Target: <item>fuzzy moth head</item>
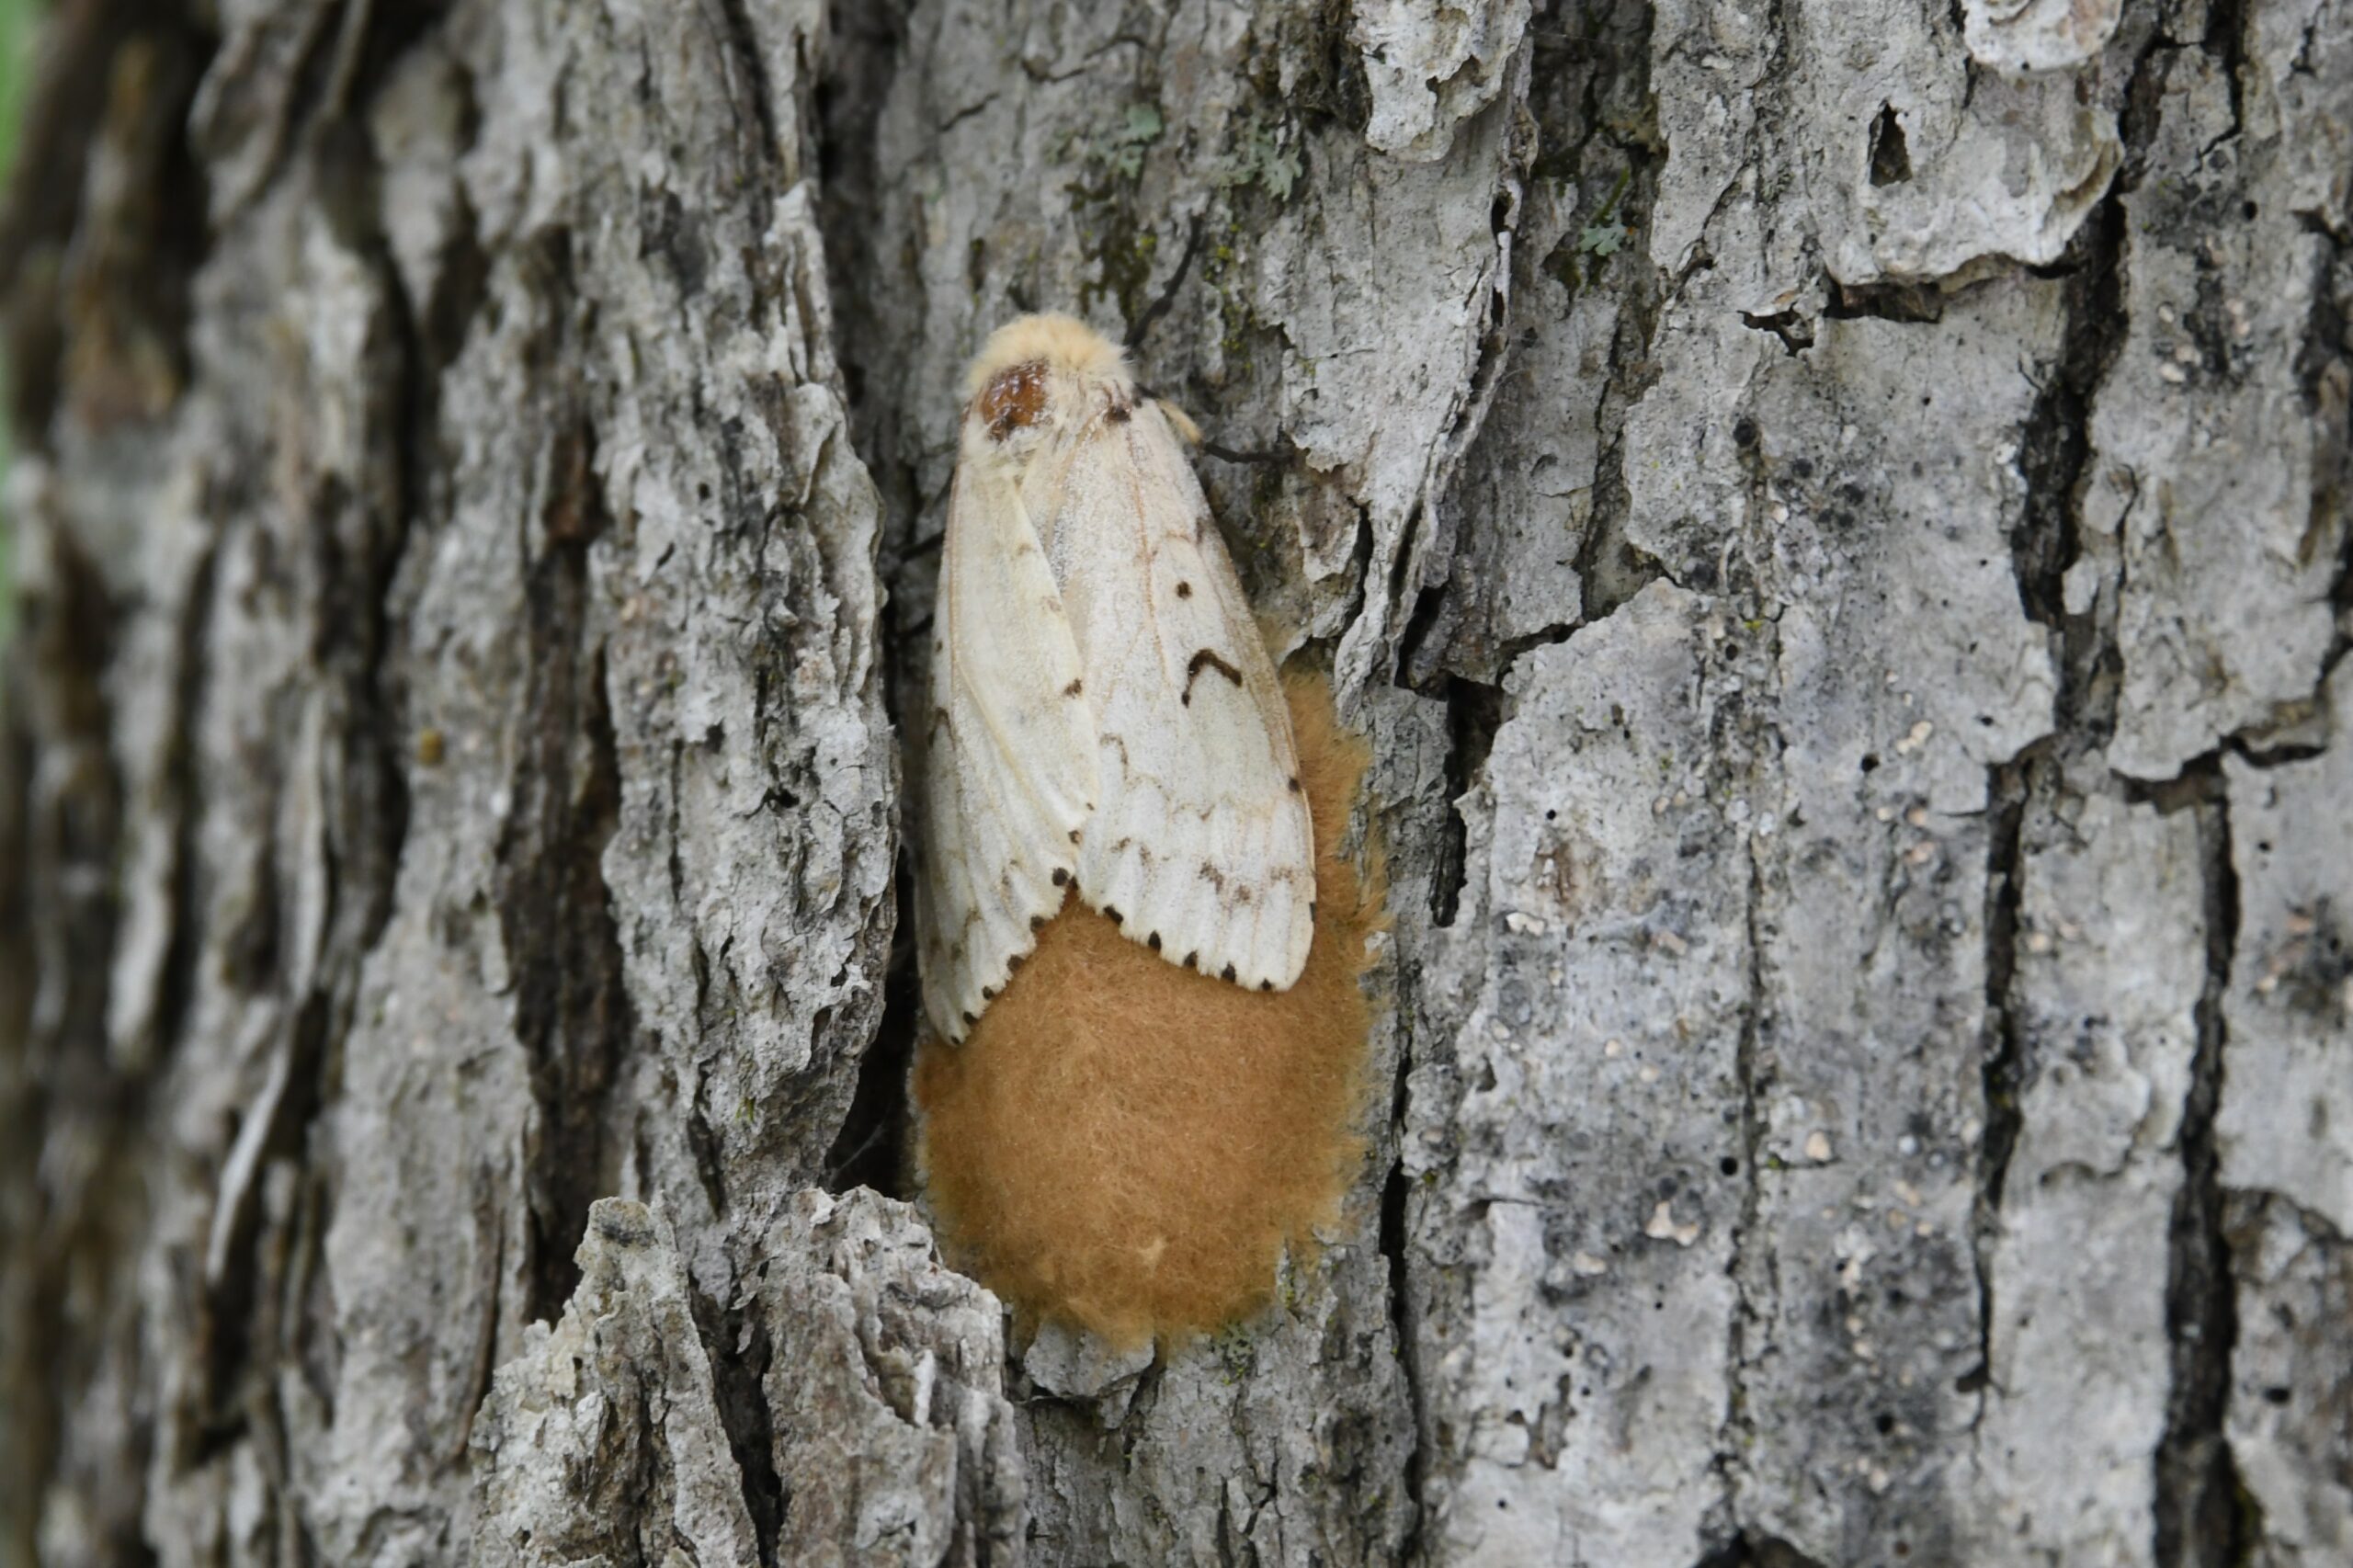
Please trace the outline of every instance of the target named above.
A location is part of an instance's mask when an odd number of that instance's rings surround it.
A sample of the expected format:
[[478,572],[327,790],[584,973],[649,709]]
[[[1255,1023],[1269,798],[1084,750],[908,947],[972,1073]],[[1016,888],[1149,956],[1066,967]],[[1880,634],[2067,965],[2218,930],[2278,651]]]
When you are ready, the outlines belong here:
[[1019,317],[994,332],[966,373],[967,438],[987,455],[1019,458],[1098,408],[1120,410],[1132,407],[1138,393],[1120,348],[1081,321],[1060,313]]

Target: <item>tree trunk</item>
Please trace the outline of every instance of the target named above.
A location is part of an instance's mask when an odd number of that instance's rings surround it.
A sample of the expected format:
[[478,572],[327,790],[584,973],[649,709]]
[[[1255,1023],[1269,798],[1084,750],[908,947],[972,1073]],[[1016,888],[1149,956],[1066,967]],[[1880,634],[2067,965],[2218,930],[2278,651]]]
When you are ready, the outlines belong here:
[[[2353,0],[1918,0],[1046,3],[59,0],[7,221],[17,609],[0,803],[0,1562],[1703,1564],[2344,1562],[2353,1550],[2353,685],[2344,487],[2353,268]],[[1342,1220],[1258,1317],[1209,1339],[1128,1357],[1057,1329],[1029,1339],[937,1256],[902,1156],[915,994],[904,944],[893,681],[923,645],[963,358],[1013,312],[1062,307],[1129,338],[1146,380],[1205,426],[1200,469],[1279,655],[1325,668],[1376,757],[1367,806],[1392,885],[1365,1167]]]

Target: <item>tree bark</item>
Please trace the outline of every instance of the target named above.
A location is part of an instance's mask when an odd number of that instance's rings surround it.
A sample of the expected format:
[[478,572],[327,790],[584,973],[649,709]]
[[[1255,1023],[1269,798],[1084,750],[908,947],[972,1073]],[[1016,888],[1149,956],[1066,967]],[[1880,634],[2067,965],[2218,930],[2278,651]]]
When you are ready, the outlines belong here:
[[[2353,271],[2353,5],[2345,0],[1918,0],[1050,4],[60,0],[6,220],[17,578],[0,828],[0,1562],[671,1563],[2326,1564],[2353,1555],[2353,607],[2343,485]],[[1125,1356],[1059,1329],[1027,1337],[938,1256],[905,1168],[904,1070],[917,1010],[904,942],[893,683],[923,643],[963,362],[994,324],[1067,308],[1129,339],[1147,381],[1202,423],[1201,472],[1279,655],[1324,668],[1376,757],[1364,814],[1390,871],[1366,1165],[1342,1219],[1258,1316],[1207,1340]]]

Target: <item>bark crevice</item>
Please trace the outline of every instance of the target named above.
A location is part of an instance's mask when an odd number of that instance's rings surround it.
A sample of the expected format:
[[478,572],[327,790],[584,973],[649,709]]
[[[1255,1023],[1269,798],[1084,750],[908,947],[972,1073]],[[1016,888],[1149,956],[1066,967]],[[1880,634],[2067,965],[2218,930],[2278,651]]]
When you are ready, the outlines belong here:
[[2203,868],[2207,965],[2196,1009],[2197,1046],[2177,1142],[2185,1177],[2170,1218],[2166,1312],[2171,1379],[2165,1430],[2156,1450],[2153,1553],[2157,1568],[2215,1568],[2245,1562],[2259,1530],[2224,1429],[2232,1394],[2232,1360],[2238,1332],[2236,1298],[2215,1128],[2223,1096],[2227,1023],[2224,1009],[2239,934],[2240,904],[2228,798],[2218,768],[2210,765],[2197,773],[2199,844]]

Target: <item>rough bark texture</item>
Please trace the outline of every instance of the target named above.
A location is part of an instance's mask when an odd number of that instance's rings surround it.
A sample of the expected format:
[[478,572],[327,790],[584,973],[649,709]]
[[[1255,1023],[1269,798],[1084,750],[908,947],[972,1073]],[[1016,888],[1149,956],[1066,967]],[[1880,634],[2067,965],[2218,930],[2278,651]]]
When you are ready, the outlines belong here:
[[[1245,1],[1237,4],[540,0],[62,0],[6,222],[18,604],[0,786],[0,1562],[1867,1563],[2334,1564],[2353,1534],[2353,699],[2345,494],[2353,258],[2353,5],[2345,0]],[[942,1266],[898,1169],[913,992],[895,943],[898,785],[888,687],[926,622],[961,363],[995,322],[1029,308],[1071,308],[1131,338],[1147,380],[1201,420],[1204,476],[1279,653],[1327,667],[1377,757],[1364,816],[1391,868],[1370,1161],[1343,1219],[1256,1321],[1158,1355],[1009,1332],[993,1298]]]

